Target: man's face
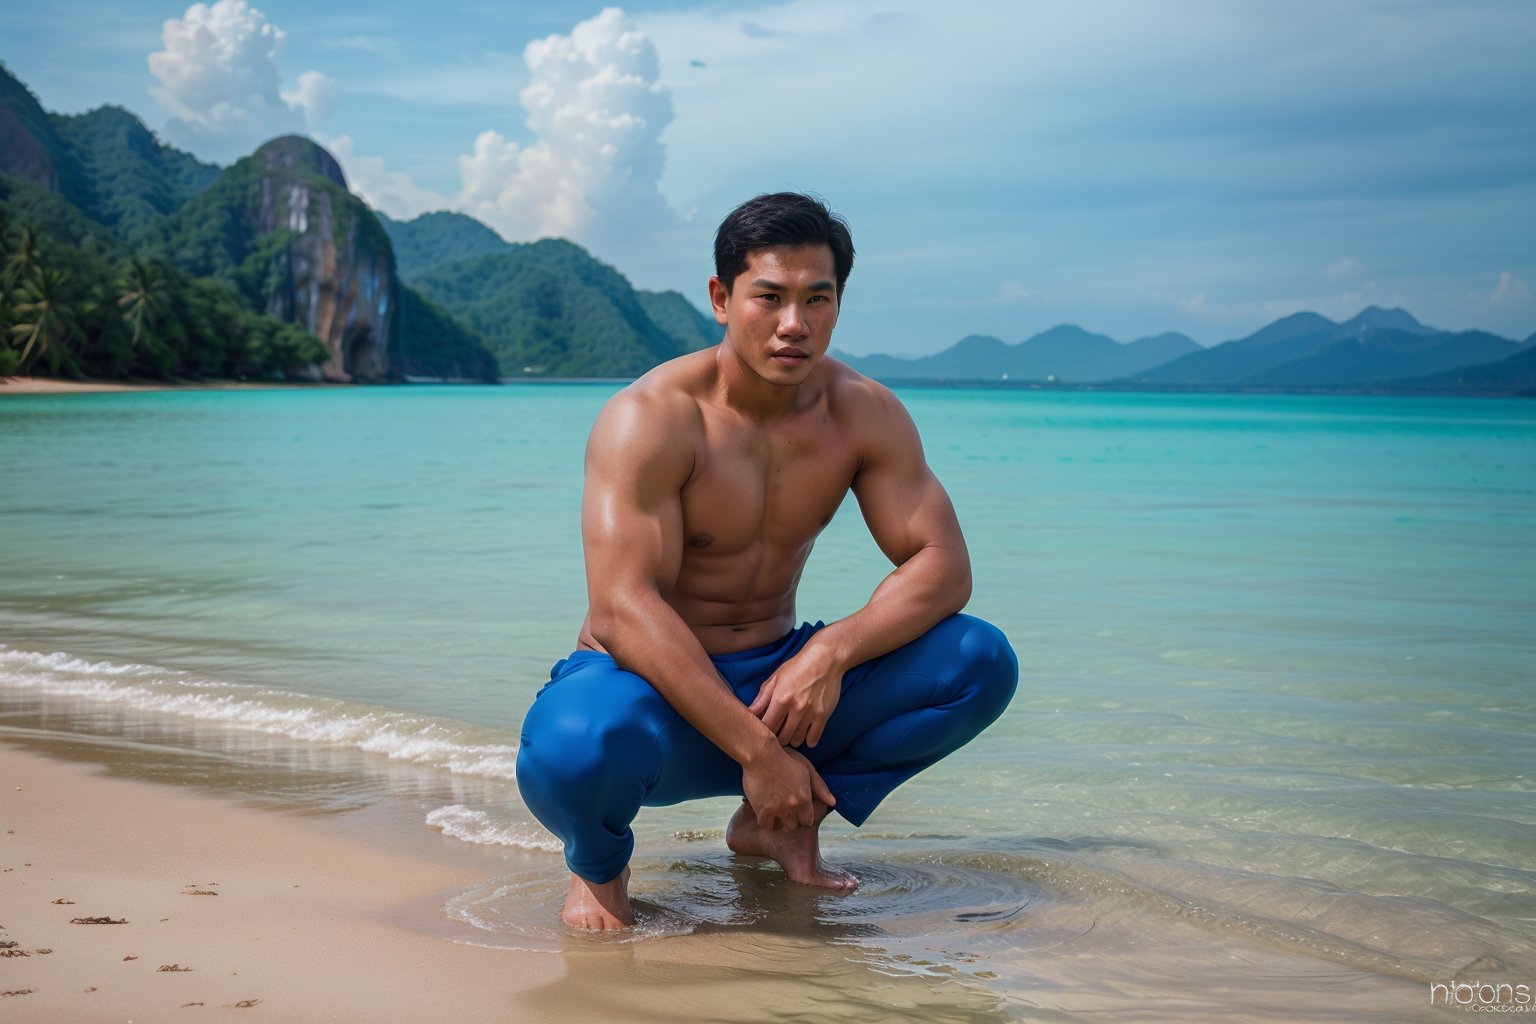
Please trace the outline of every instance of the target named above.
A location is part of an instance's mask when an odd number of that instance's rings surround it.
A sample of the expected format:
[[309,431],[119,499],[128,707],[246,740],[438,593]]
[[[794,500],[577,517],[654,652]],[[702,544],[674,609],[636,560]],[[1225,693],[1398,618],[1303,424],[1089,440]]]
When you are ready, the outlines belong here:
[[774,247],[750,252],[746,266],[727,290],[717,277],[710,280],[710,293],[716,320],[727,328],[725,343],[751,372],[772,384],[797,385],[804,381],[817,361],[826,353],[839,312],[834,259],[829,245]]

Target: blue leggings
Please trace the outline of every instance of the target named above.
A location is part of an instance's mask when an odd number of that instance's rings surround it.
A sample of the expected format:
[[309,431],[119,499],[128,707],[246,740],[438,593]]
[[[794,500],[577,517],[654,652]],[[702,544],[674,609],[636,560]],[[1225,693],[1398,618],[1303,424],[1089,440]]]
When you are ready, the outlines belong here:
[[[593,884],[617,878],[630,858],[635,840],[630,825],[642,805],[665,805],[698,798],[742,794],[742,767],[686,722],[645,679],[617,667],[607,654],[582,650],[557,663],[524,719],[516,774],[522,798],[536,817],[563,842],[569,870]],[[1015,691],[1018,661],[1000,630],[974,617],[955,614],[906,646],[853,668],[843,677],[841,697],[817,746],[798,748],[819,771],[836,799],[835,810],[857,827],[895,787],[968,742],[1001,714]],[[741,703],[749,705],[763,682],[824,625],[804,624],[773,644],[710,659]]]

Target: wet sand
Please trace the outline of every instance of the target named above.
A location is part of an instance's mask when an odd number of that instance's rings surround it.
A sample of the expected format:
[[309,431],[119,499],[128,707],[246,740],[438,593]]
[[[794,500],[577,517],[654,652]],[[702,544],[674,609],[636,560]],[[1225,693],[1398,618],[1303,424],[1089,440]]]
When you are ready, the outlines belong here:
[[358,845],[300,818],[239,806],[177,789],[101,776],[95,769],[0,747],[0,1018],[32,1021],[159,1020],[234,1010],[282,1020],[518,1019],[530,992],[560,981],[566,970],[559,958],[456,944],[397,921],[410,907],[478,877],[472,869]]

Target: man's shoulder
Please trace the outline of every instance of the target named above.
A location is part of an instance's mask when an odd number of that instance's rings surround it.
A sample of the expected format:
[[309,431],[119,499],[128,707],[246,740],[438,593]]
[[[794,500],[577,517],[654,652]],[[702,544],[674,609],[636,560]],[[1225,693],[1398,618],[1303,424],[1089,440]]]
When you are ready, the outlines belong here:
[[841,424],[858,452],[862,463],[866,466],[914,456],[921,459],[921,441],[909,412],[892,389],[838,361],[829,359],[827,392],[834,417]]
[[637,429],[661,437],[676,436],[699,421],[700,415],[696,394],[705,365],[697,357],[707,353],[691,353],[655,367],[622,389],[608,400],[598,418],[595,432],[615,430],[627,433]]
[[829,399],[835,410],[849,415],[856,421],[864,421],[872,414],[903,408],[902,403],[890,389],[872,378],[866,376],[834,357],[828,356],[823,358],[823,366],[826,372],[826,388]]
[[620,396],[629,396],[652,402],[697,402],[697,396],[707,385],[714,371],[715,358],[713,349],[705,349],[673,358],[652,368],[620,392]]

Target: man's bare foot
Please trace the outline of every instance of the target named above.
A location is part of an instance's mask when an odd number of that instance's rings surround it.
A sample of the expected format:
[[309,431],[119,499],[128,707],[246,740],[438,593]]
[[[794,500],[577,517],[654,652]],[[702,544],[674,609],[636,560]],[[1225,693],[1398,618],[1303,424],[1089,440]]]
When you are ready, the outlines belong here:
[[627,894],[627,885],[631,870],[626,866],[620,876],[604,884],[591,883],[572,873],[569,892],[561,915],[567,925],[583,930],[602,931],[632,927],[635,922]]
[[810,826],[788,829],[766,829],[760,825],[750,805],[743,801],[727,826],[726,841],[729,848],[739,855],[768,857],[780,865],[792,881],[848,893],[859,885],[856,877],[826,863],[819,855],[819,827],[830,808],[817,801],[815,823]]

